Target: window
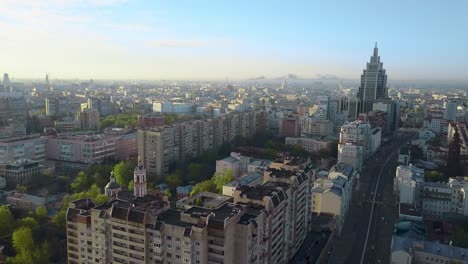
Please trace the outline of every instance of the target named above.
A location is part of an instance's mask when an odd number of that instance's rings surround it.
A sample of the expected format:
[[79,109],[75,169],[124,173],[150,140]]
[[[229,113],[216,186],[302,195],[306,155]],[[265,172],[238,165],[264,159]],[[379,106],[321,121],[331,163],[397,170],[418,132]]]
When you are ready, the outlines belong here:
[[176,255],[176,259],[181,259],[181,256],[180,255]]
[[176,238],[176,242],[180,242],[180,238]]
[[196,245],[197,247],[201,245],[200,244],[197,240]]
[[170,236],[166,236],[167,241],[168,240],[172,240],[172,237]]
[[176,246],[176,250],[180,250],[181,249],[180,246]]
[[169,259],[170,257],[171,259],[172,255],[171,253],[167,253],[166,255]]
[[170,245],[169,243],[167,246],[168,249],[171,249],[172,247],[171,243]]

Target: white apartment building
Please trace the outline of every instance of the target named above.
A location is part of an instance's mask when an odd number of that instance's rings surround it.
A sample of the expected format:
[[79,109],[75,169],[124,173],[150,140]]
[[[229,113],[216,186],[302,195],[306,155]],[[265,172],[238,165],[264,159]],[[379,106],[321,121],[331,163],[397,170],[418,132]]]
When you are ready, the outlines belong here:
[[370,157],[372,148],[372,142],[371,138],[372,138],[371,128],[369,124],[361,121],[354,121],[349,123],[344,124],[341,128],[340,135],[339,144],[350,144],[358,146],[362,146],[363,154],[363,161]]
[[401,165],[397,167],[396,171],[396,175],[394,179],[394,192],[397,198],[399,203],[403,204],[407,204],[419,207],[419,193],[422,185],[424,181],[424,170],[414,166],[410,164],[409,166]]
[[363,164],[364,160],[364,149],[362,146],[356,145],[351,144],[353,143],[350,143],[346,144],[338,144],[338,163],[344,163],[350,165],[359,170],[360,170]]
[[327,178],[318,179],[314,181],[314,185],[312,191],[312,213],[319,214],[325,214],[332,215],[337,217],[336,226],[338,233],[340,233],[344,223],[351,199],[354,185],[359,179],[359,175],[353,167],[347,164],[339,163],[330,170]]
[[422,195],[423,196],[422,209],[423,214],[425,217],[440,218],[438,219],[454,216],[468,216],[468,195],[465,194],[468,190],[468,181],[462,177],[455,178],[450,178],[448,183],[438,183],[426,182],[424,185]]

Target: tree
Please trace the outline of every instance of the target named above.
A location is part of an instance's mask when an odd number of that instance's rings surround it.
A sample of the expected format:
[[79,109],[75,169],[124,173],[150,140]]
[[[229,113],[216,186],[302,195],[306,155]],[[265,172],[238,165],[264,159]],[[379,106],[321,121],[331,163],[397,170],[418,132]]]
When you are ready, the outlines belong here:
[[34,218],[30,217],[26,217],[17,221],[17,226],[22,227],[27,227],[31,229],[33,231],[37,231],[39,228],[39,223]]
[[0,236],[4,236],[9,234],[13,231],[14,223],[14,218],[8,206],[6,205],[2,205],[4,206],[0,206]]
[[188,166],[187,171],[188,169],[187,176],[187,180],[189,183],[192,182],[197,182],[201,180],[203,176],[203,165],[201,164],[191,162]]
[[27,189],[27,186],[18,184],[16,186],[16,191],[20,193],[26,193]]
[[165,179],[165,183],[170,187],[168,188],[174,189],[178,186],[182,185],[183,183],[182,174],[183,174],[182,170],[179,169],[174,172],[167,175],[166,175]]
[[214,184],[218,193],[221,193],[224,185],[227,183],[231,182],[233,179],[233,171],[229,169],[225,169],[220,173],[218,172],[214,174],[211,180]]
[[102,194],[98,195],[95,199],[95,203],[99,205],[102,204],[103,204],[109,201],[110,198],[106,195],[105,194]]
[[[66,210],[60,210],[57,214],[52,217],[52,221],[60,230],[65,231],[66,219]],[[68,204],[67,205],[68,207]]]
[[18,253],[22,253],[31,254],[33,251],[35,246],[34,241],[32,238],[33,236],[32,230],[31,228],[26,226],[22,226],[14,231],[12,236],[12,240],[13,246],[16,252]]
[[198,183],[193,187],[191,192],[190,195],[192,196],[198,193],[203,192],[217,192],[217,188],[215,183],[210,179],[211,180],[206,180],[202,182]]
[[131,180],[128,185],[128,187],[127,187],[129,191],[133,191],[134,189],[134,182],[135,181]]
[[446,182],[447,179],[446,178],[443,173],[434,170],[430,170],[425,172],[425,181],[432,182]]
[[91,183],[90,178],[89,179],[84,171],[80,171],[75,179],[72,183],[70,187],[75,193],[83,191],[89,188],[89,187]]
[[135,167],[131,162],[121,161],[123,162],[121,162],[114,166],[114,175],[116,179],[117,183],[118,183],[122,186],[121,187],[125,188],[127,187],[129,182],[133,179],[133,171]]
[[47,218],[48,212],[47,208],[43,206],[40,206],[36,208],[35,212],[36,218],[39,220],[37,221],[41,221]]

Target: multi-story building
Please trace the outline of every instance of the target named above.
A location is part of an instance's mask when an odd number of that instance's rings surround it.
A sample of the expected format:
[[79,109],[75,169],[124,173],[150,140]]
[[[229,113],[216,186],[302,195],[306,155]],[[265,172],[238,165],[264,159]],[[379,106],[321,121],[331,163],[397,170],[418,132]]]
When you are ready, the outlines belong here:
[[48,158],[57,161],[69,162],[87,164],[103,163],[106,160],[114,160],[116,153],[116,143],[117,137],[113,136],[109,136],[102,134],[97,135],[61,135],[49,138],[47,145],[47,152]]
[[24,97],[20,93],[0,92],[0,138],[13,137],[22,136],[26,135],[27,112],[26,105],[26,101]]
[[452,101],[448,101],[446,102],[445,103],[445,107],[444,118],[449,121],[456,121],[457,119],[457,102]]
[[162,113],[189,113],[194,112],[194,105],[190,103],[174,102],[153,102],[153,112]]
[[322,137],[310,138],[306,137],[296,138],[285,137],[285,144],[288,145],[297,145],[301,146],[305,150],[312,153],[327,149],[332,147],[333,139],[329,138]]
[[170,126],[154,127],[147,129],[140,129],[138,132],[138,148],[139,154],[149,175],[153,177],[161,177],[168,171],[170,163],[192,157],[197,157],[207,150],[220,148],[223,144],[230,142],[237,136],[251,137],[256,133],[264,130],[266,126],[267,115],[265,111],[251,111],[249,112],[233,113],[214,118],[178,123]]
[[312,201],[312,213],[319,215],[324,214],[330,215],[336,217],[336,230],[340,233],[344,224],[352,196],[354,186],[359,179],[359,174],[352,166],[342,163],[338,163],[330,169],[327,178],[315,179],[311,197]]
[[5,178],[7,187],[8,186],[12,188],[18,185],[16,184],[25,185],[29,185],[36,182],[37,179],[40,175],[42,167],[39,162],[25,159],[21,159],[7,164],[0,163],[0,176]]
[[370,62],[368,62],[366,68],[361,76],[361,81],[358,92],[357,96],[359,100],[359,113],[365,113],[371,111],[374,100],[379,99],[386,99],[388,96],[387,78],[386,71],[383,67],[383,63],[380,61],[380,57],[378,53],[377,43],[376,45],[373,54],[370,59]]
[[424,170],[410,164],[409,166],[403,165],[398,166],[396,170],[396,175],[394,179],[394,192],[397,198],[398,203],[410,205],[415,207],[420,208],[421,199],[420,194],[424,181]]
[[95,131],[99,130],[100,122],[100,118],[98,110],[90,108],[86,109],[84,109],[76,113],[75,119],[76,127],[81,130],[91,130]]
[[350,144],[358,146],[362,146],[363,152],[363,160],[367,159],[371,155],[372,145],[371,134],[372,136],[370,124],[359,121],[355,121],[353,122],[347,123],[341,127],[339,145]]
[[[139,197],[121,198],[121,191],[109,202],[95,206],[91,200],[83,199],[71,202],[67,214],[67,240],[68,264],[85,263],[178,263],[253,263],[287,263],[296,252],[304,240],[309,229],[310,211],[308,211],[310,198],[309,171],[290,171],[286,177],[279,177],[272,170],[268,175],[270,183],[259,187],[241,186],[234,191],[234,203],[224,202],[214,208],[191,206],[184,210],[170,209],[167,199],[159,193],[147,194]],[[288,168],[300,166],[295,164],[285,165]]]
[[140,115],[138,117],[138,121],[139,127],[143,128],[147,128],[157,126],[164,126],[165,124],[165,116],[159,113],[146,113],[148,114]]
[[230,156],[226,158],[219,160],[216,161],[216,172],[221,173],[225,170],[232,170],[233,174],[233,177],[236,179],[240,178],[243,174],[247,173],[248,167],[248,166],[250,159],[249,157],[241,156],[241,153],[231,152]]
[[443,183],[425,182],[421,193],[422,199],[422,211],[424,217],[436,218],[441,219],[453,216],[468,216],[468,196],[465,194],[468,189],[468,183],[462,176],[457,178],[450,178],[448,183]]
[[116,107],[114,103],[110,98],[106,97],[89,97],[87,101],[87,108],[92,109],[94,109],[98,111],[100,116],[103,117],[113,114],[116,112]]
[[344,163],[350,165],[359,170],[362,166],[364,161],[364,151],[363,147],[358,145],[353,145],[352,143],[349,143],[345,144],[338,144],[338,162],[340,163]]
[[279,131],[280,129],[280,135],[286,137],[296,137],[300,136],[300,130],[301,132],[299,118],[291,115],[292,116],[287,116],[282,118],[280,122],[280,126]]
[[48,97],[46,98],[45,99],[46,111],[46,115],[49,116],[58,116],[66,114],[70,109],[70,102],[67,98],[63,97]]
[[47,160],[47,147],[48,137],[37,135],[30,135],[28,136],[18,137],[12,138],[0,139],[0,163],[4,163],[6,164],[25,159],[30,160],[37,161],[41,162]]

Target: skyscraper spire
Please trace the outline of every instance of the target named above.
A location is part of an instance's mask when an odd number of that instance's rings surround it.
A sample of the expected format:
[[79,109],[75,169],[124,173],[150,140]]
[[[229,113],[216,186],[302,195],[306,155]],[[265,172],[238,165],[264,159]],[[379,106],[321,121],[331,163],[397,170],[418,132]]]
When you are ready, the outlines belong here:
[[377,42],[375,42],[374,52],[373,53],[373,57],[376,59],[378,56],[378,49]]

